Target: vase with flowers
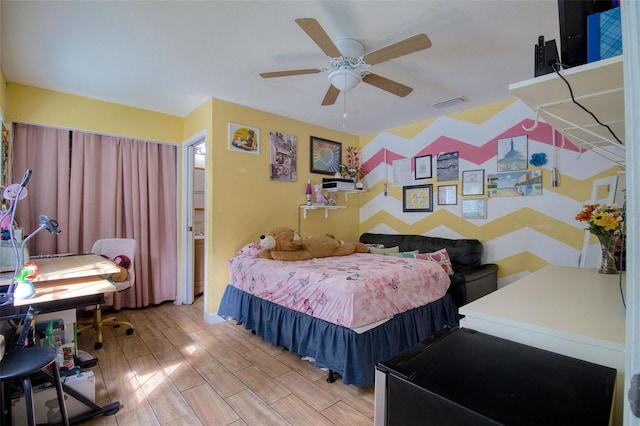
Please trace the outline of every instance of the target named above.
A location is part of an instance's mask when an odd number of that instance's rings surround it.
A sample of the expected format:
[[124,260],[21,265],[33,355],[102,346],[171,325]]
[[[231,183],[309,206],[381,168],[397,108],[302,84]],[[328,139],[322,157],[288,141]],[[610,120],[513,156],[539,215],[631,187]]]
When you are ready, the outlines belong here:
[[340,172],[343,177],[352,179],[354,183],[357,188],[362,188],[362,180],[367,173],[362,169],[360,162],[360,155],[356,147],[350,146],[346,148],[345,163],[340,165]]
[[586,222],[589,227],[585,228],[598,238],[601,248],[601,264],[597,272],[605,274],[618,274],[615,259],[615,248],[622,228],[623,218],[620,208],[616,205],[586,204],[583,208],[576,216],[576,220]]

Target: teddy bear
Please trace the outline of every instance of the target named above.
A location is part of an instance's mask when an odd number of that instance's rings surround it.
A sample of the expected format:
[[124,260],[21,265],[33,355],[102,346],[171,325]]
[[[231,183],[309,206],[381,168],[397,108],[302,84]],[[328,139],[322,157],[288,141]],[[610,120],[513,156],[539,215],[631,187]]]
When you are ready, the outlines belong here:
[[259,257],[263,258],[287,261],[291,261],[308,260],[312,258],[319,258],[333,256],[343,256],[355,253],[364,253],[368,252],[368,247],[362,243],[356,242],[344,243],[334,238],[334,236],[329,234],[302,238],[299,234],[289,228],[281,227],[273,230],[267,235],[260,236],[260,244],[262,249],[259,253]]
[[308,260],[312,258],[311,253],[303,248],[301,236],[291,229],[286,227],[273,228],[267,235],[261,235],[259,243],[262,249],[257,255],[261,258],[279,260],[293,261]]
[[102,257],[109,260],[115,264],[118,268],[120,272],[113,273],[111,277],[112,281],[117,282],[121,282],[126,280],[128,276],[128,269],[127,269],[130,265],[132,261],[128,257],[124,255],[120,255],[116,256],[112,259],[102,253]]

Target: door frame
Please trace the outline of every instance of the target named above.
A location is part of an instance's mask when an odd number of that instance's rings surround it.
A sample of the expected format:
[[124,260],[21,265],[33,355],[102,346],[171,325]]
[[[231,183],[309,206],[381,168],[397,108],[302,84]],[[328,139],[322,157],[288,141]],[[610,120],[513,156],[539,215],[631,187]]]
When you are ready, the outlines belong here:
[[[194,146],[204,143],[206,144],[207,134],[206,130],[202,130],[184,141],[182,153],[182,184],[181,223],[179,229],[179,238],[181,242],[182,285],[179,297],[176,298],[176,304],[192,304],[194,300],[194,276],[193,261],[194,257],[193,206],[193,179],[195,163],[194,158]],[[204,261],[206,278],[206,260],[205,263]],[[207,244],[205,239],[205,254]],[[206,192],[205,194],[205,206],[206,204]],[[206,223],[205,225],[205,236],[206,234]],[[206,285],[205,287],[205,298],[206,296]]]

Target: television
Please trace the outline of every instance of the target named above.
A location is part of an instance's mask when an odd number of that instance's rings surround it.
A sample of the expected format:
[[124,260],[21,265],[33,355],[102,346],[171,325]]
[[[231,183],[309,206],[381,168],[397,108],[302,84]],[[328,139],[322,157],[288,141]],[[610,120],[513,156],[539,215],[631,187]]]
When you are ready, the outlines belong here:
[[560,32],[560,56],[563,67],[567,68],[588,63],[587,38],[587,16],[594,13],[603,12],[614,7],[616,0],[558,0],[558,8]]

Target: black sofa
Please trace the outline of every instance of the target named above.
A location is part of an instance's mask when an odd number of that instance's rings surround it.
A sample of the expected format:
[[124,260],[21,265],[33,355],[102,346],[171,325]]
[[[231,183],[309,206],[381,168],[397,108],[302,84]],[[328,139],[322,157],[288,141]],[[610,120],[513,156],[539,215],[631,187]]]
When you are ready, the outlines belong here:
[[398,246],[400,252],[412,251],[417,250],[421,253],[432,253],[443,248],[447,250],[455,273],[450,275],[451,283],[448,291],[452,296],[457,306],[460,307],[497,289],[497,264],[481,264],[483,246],[481,242],[475,239],[450,239],[418,235],[398,234],[385,234],[365,233],[360,236],[359,241],[366,244],[381,244],[385,247],[393,247]]

